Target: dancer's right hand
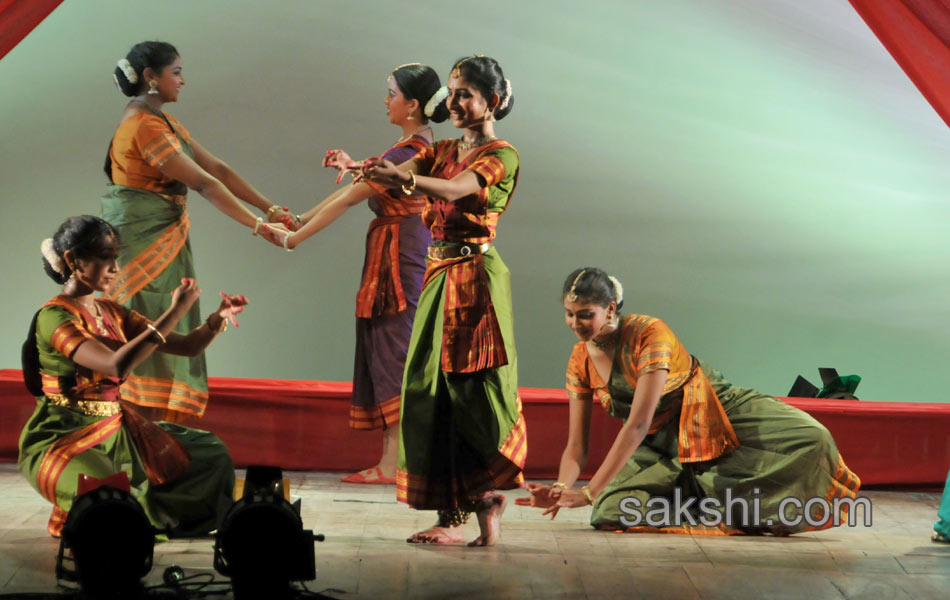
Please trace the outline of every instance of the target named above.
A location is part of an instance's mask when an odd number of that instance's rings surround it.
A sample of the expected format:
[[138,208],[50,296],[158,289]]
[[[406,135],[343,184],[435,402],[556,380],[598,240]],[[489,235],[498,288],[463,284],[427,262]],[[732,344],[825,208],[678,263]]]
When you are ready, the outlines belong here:
[[525,487],[532,495],[527,498],[518,498],[514,500],[517,505],[547,509],[541,514],[545,515],[550,514],[553,520],[560,508],[557,504],[561,496],[562,488],[553,488],[548,485],[528,482]]
[[180,285],[171,292],[172,298],[171,307],[184,313],[191,307],[201,294],[201,290],[197,286],[196,278],[182,278]]

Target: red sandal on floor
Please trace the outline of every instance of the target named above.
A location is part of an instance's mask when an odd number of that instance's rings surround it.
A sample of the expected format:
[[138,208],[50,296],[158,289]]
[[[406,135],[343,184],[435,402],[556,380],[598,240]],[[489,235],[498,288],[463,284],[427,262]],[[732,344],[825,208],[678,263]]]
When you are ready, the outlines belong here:
[[381,468],[375,466],[376,478],[367,478],[361,471],[341,478],[342,482],[358,484],[394,484],[397,480],[393,477],[384,477]]

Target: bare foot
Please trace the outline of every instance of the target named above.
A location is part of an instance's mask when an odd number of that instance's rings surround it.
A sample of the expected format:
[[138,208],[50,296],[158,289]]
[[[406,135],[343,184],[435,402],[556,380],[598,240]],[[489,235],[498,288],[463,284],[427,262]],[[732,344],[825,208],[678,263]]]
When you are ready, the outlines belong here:
[[500,494],[495,493],[482,500],[476,513],[480,529],[481,535],[467,545],[473,547],[494,546],[500,539],[500,525],[502,515],[507,505],[507,500],[505,496]]
[[458,544],[463,542],[461,526],[442,526],[436,525],[428,529],[416,533],[405,540],[409,543],[451,544]]

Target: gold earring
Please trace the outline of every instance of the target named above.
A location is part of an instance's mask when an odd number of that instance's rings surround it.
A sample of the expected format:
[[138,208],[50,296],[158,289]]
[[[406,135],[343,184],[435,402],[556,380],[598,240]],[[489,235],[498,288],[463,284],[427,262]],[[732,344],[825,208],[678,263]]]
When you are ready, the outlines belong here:
[[407,120],[414,120],[414,117],[410,114],[407,116]]
[[150,80],[149,83],[149,90],[147,93],[150,95],[155,95],[159,94],[158,89],[157,82],[154,80]]

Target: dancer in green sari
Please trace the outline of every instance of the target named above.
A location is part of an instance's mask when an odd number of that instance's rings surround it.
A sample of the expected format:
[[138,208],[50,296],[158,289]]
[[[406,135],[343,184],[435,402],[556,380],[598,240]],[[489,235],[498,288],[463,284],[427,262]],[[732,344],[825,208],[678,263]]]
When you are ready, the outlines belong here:
[[94,296],[109,287],[117,276],[118,237],[114,228],[95,216],[70,217],[43,246],[44,269],[64,289],[37,312],[23,349],[23,375],[29,391],[37,397],[37,408],[21,433],[18,465],[21,472],[54,507],[47,530],[58,536],[76,493],[80,474],[100,479],[122,472],[128,474],[132,495],[139,501],[154,526],[180,536],[203,534],[217,528],[231,503],[235,472],[227,449],[214,434],[169,423],[154,423],[140,415],[137,408],[124,398],[121,384],[132,368],[157,351],[185,356],[199,355],[227,325],[226,319],[243,310],[245,297],[224,295],[221,306],[201,325],[184,335],[175,333],[176,324],[190,310],[200,293],[193,279],[183,279],[170,295],[170,307],[153,321],[110,300]]
[[[594,504],[591,522],[596,528],[634,532],[694,533],[717,535],[764,533],[784,535],[840,525],[861,484],[857,476],[846,467],[828,430],[808,414],[752,389],[733,386],[719,373],[689,354],[665,322],[646,315],[618,315],[623,303],[622,285],[598,268],[576,269],[567,279],[562,293],[566,322],[581,341],[575,346],[566,372],[571,424],[562,460],[555,485],[527,484],[533,496],[518,503],[541,507],[554,516],[560,508]],[[595,396],[610,414],[625,421],[608,453],[587,486],[573,489],[587,455],[591,406]]]
[[500,522],[507,500],[495,491],[520,487],[527,450],[527,435],[518,392],[509,272],[493,244],[498,220],[507,208],[517,183],[521,159],[513,146],[494,135],[494,120],[504,118],[513,108],[512,88],[495,59],[479,55],[460,59],[452,67],[445,100],[454,126],[462,130],[462,138],[440,141],[398,166],[386,160],[364,164],[363,175],[369,180],[409,194],[415,189],[429,197],[423,218],[433,237],[409,346],[403,380],[399,461],[396,477],[397,499],[417,509],[437,510],[438,523],[407,538],[409,543],[461,543],[461,525],[473,511],[479,522],[480,534],[469,546],[495,545],[500,538]]
[[[178,101],[179,89],[185,84],[180,57],[175,47],[163,42],[143,42],[134,46],[125,59],[120,60],[113,76],[123,94],[132,97],[112,140],[104,169],[111,185],[103,198],[101,216],[118,230],[124,242],[119,255],[120,272],[106,297],[142,314],[160,314],[169,307],[170,293],[182,279],[195,277],[189,238],[190,224],[186,207],[187,189],[195,190],[231,218],[280,247],[287,232],[265,224],[242,204],[241,200],[263,211],[269,221],[294,229],[298,224],[285,209],[272,203],[232,169],[198,144],[183,125],[162,110],[164,103]],[[182,357],[157,354],[142,362],[123,384],[123,396],[137,405],[152,419],[181,422],[188,416],[202,417],[208,400],[207,377],[204,356]],[[191,312],[182,318],[176,331],[184,334],[200,324],[200,310],[196,301]]]

